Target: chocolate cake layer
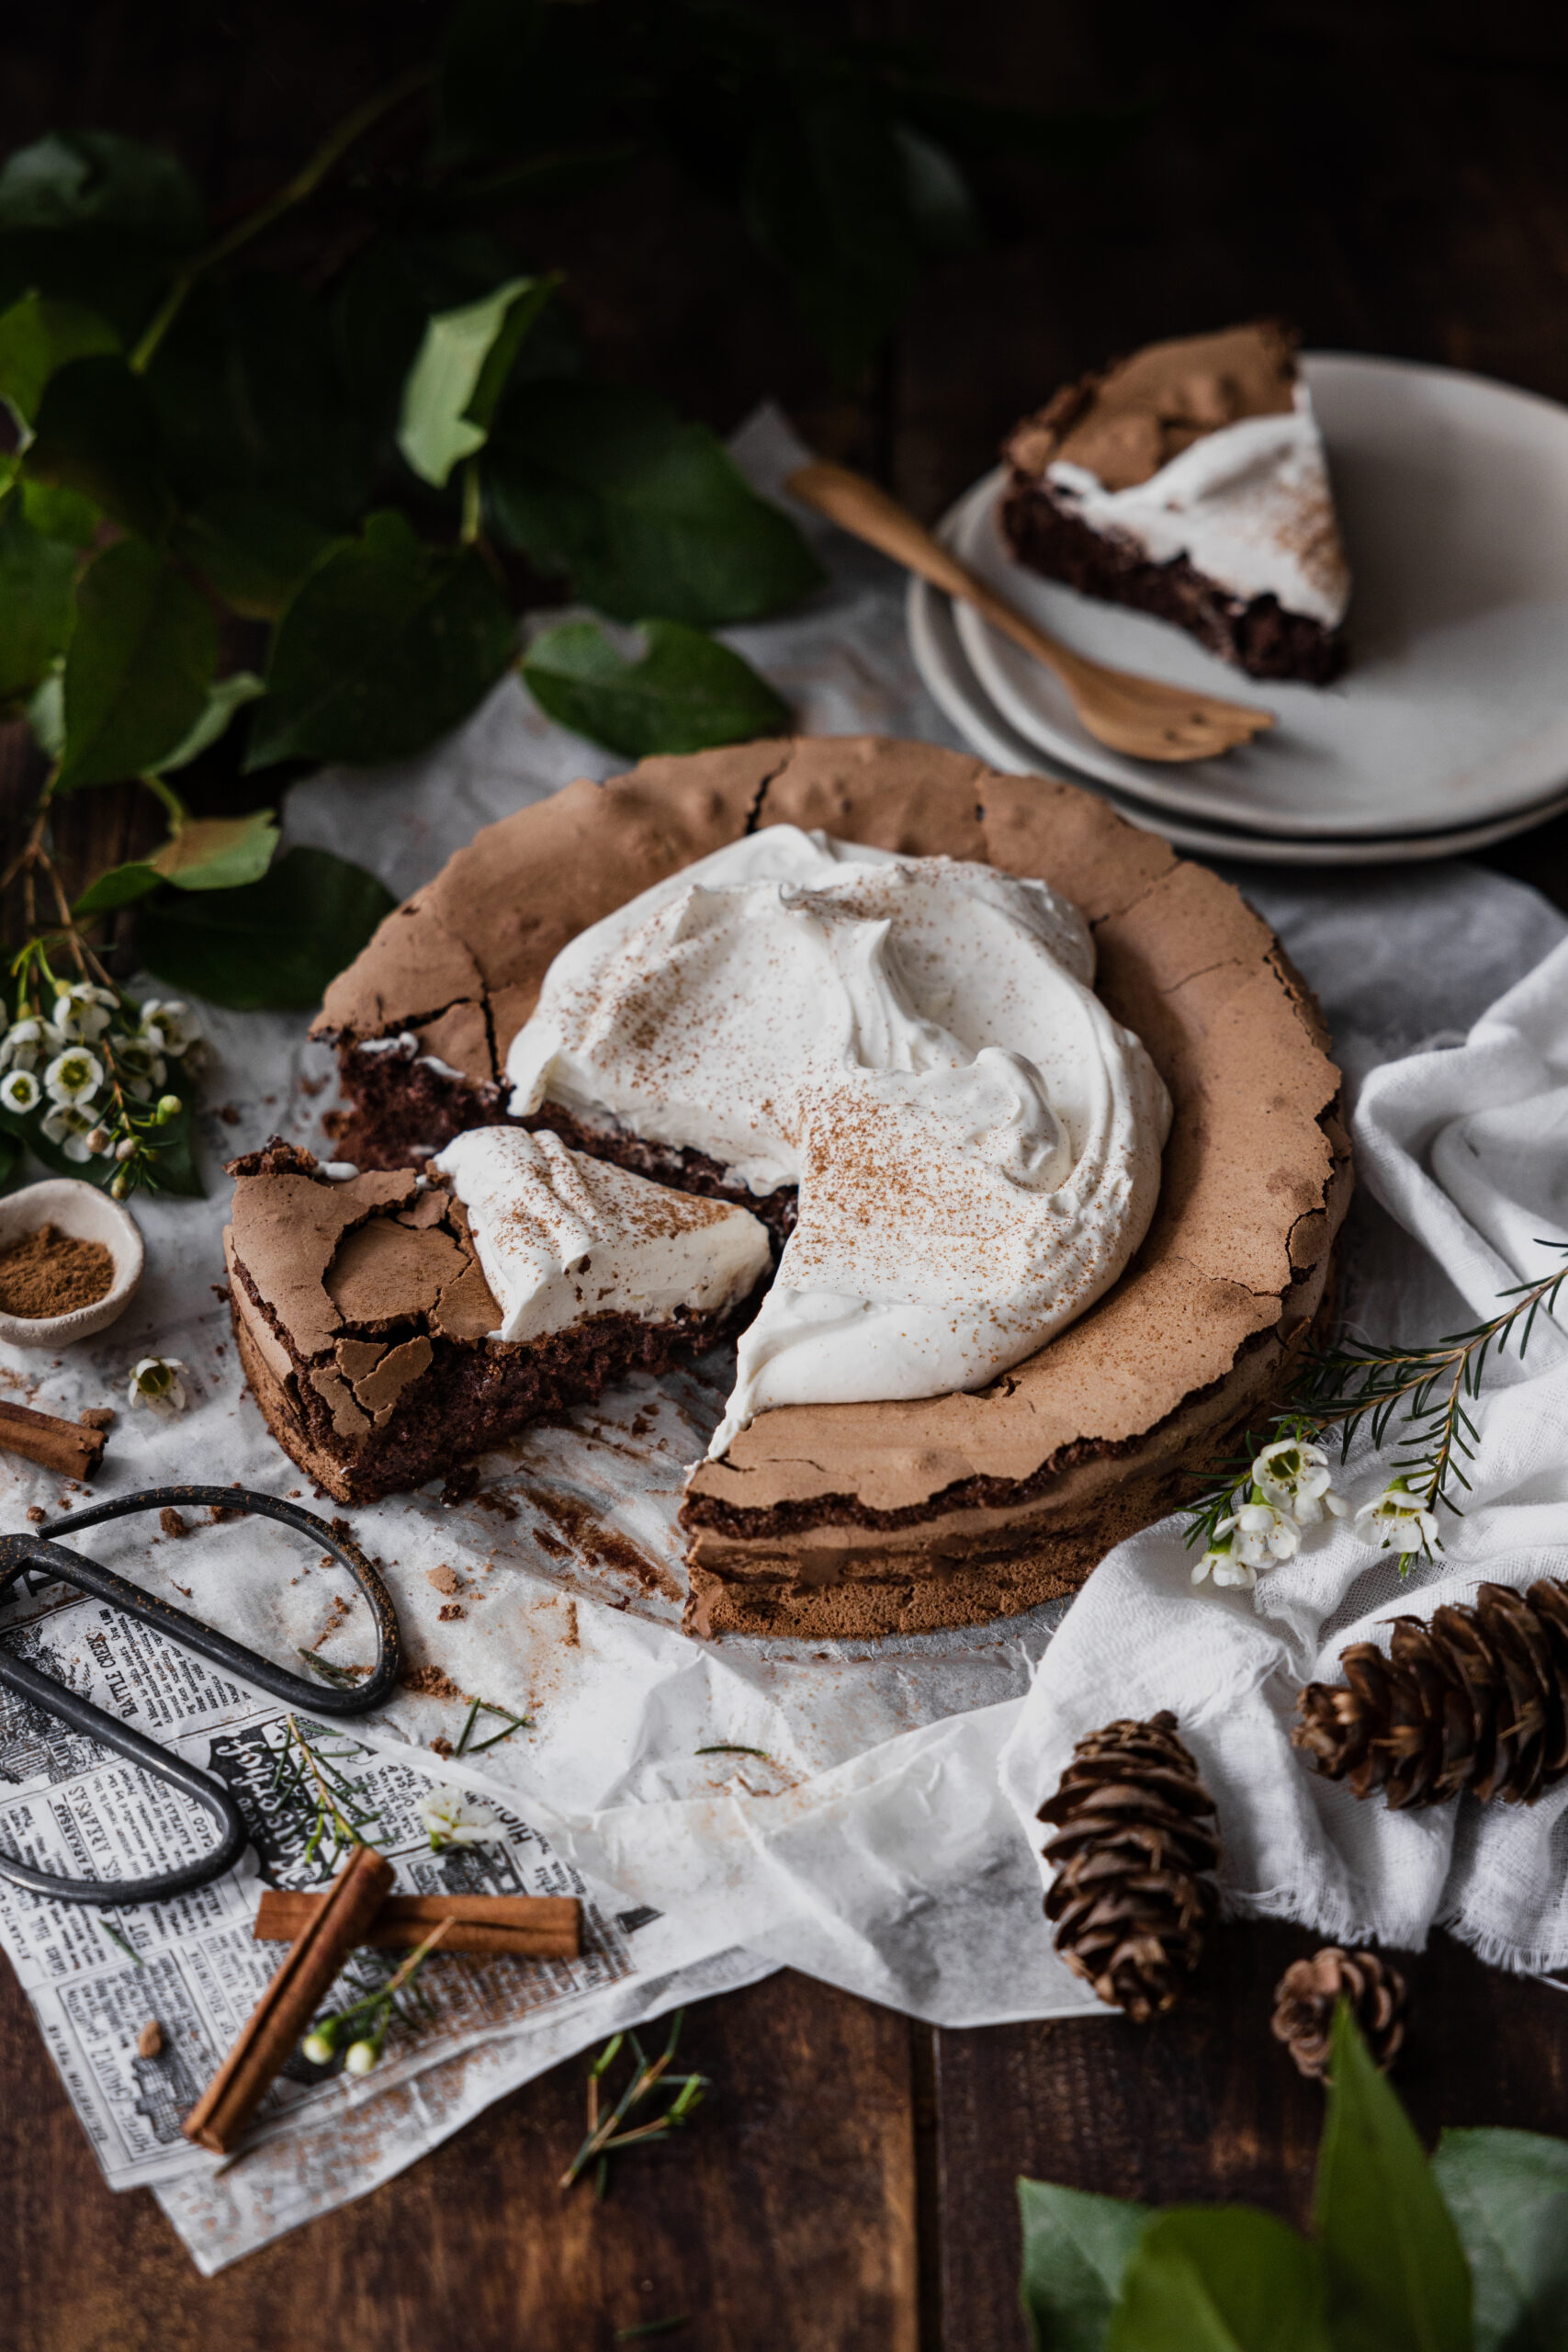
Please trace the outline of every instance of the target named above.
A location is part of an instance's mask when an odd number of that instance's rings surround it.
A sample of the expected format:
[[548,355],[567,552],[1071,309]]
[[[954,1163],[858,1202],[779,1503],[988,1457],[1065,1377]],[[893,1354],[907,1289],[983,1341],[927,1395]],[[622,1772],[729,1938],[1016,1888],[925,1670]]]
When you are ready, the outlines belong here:
[[[1044,879],[1080,907],[1094,932],[1101,1000],[1146,1046],[1176,1106],[1154,1224],[1132,1265],[1091,1311],[983,1392],[881,1405],[789,1407],[761,1415],[721,1459],[696,1465],[686,1496],[694,1626],[819,1637],[978,1622],[1078,1584],[1112,1543],[1170,1508],[1181,1473],[1279,1385],[1288,1351],[1318,1310],[1349,1187],[1348,1151],[1321,1016],[1269,933],[1232,888],[1081,790],[1049,777],[997,775],[976,760],[932,746],[872,738],[817,738],[655,761],[604,786],[582,783],[491,828],[382,927],[363,957],[333,984],[316,1032],[336,1039],[346,1091],[357,1089],[366,1044],[445,1023],[491,1041],[469,1070],[468,1124],[498,1113],[504,1053],[560,944],[656,879],[760,826],[782,821],[912,854],[957,856]],[[374,1106],[383,1141],[396,1142],[397,1090],[389,1069]],[[481,871],[488,907],[506,906],[504,927],[476,905],[469,881]],[[411,1091],[410,1126],[428,1099]]]
[[337,1499],[349,1503],[418,1486],[514,1435],[539,1416],[595,1399],[607,1385],[631,1372],[655,1373],[713,1344],[733,1328],[736,1311],[703,1315],[681,1308],[663,1322],[611,1311],[533,1340],[502,1342],[492,1337],[502,1318],[479,1263],[462,1204],[440,1186],[419,1191],[414,1176],[374,1172],[340,1184],[322,1176],[310,1155],[277,1142],[231,1165],[236,1183],[233,1220],[226,1236],[231,1318],[243,1367],[270,1430],[291,1457]]
[[1052,495],[1049,485],[1015,475],[1003,500],[1000,517],[1009,545],[1020,562],[1085,594],[1134,608],[1181,627],[1212,651],[1255,677],[1326,685],[1344,673],[1349,657],[1344,627],[1330,632],[1308,616],[1284,611],[1272,594],[1242,602],[1202,575],[1184,556],[1162,563],[1151,561],[1136,545],[1094,530]]

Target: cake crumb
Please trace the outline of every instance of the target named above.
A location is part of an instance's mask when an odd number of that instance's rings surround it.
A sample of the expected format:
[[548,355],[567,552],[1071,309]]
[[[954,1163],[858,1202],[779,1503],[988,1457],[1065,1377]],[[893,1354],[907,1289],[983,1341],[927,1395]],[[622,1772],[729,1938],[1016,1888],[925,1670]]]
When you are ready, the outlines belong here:
[[462,1589],[461,1580],[450,1564],[443,1563],[427,1572],[427,1582],[441,1594],[450,1596],[459,1592]]
[[79,1426],[102,1430],[111,1428],[116,1419],[116,1414],[113,1408],[103,1407],[85,1408],[78,1416]]
[[463,1619],[467,1614],[462,1603],[454,1601],[442,1604],[438,1613],[439,1621],[445,1623]]
[[137,2038],[136,2048],[138,2055],[145,2059],[154,2059],[162,2053],[164,2047],[164,2037],[160,2023],[154,2018],[146,2021],[141,2029]]
[[35,1525],[44,1524],[48,1515],[42,1508],[37,1505],[28,1506],[26,1515],[29,1522]]
[[444,1734],[438,1735],[427,1744],[434,1753],[445,1759],[452,1758],[455,1752],[451,1740]]
[[178,1510],[172,1507],[165,1507],[160,1511],[159,1523],[163,1533],[173,1538],[185,1538],[190,1532],[187,1523]]
[[431,1664],[410,1668],[400,1677],[400,1686],[417,1695],[433,1697],[467,1703],[470,1702],[472,1695],[463,1690],[442,1670]]

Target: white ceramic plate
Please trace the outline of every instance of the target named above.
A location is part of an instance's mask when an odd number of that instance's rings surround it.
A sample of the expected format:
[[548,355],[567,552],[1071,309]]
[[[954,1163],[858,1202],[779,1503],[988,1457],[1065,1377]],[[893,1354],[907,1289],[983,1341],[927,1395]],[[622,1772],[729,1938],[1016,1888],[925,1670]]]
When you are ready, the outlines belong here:
[[1001,469],[966,492],[940,527],[964,560],[1070,646],[1104,662],[1274,710],[1276,729],[1219,760],[1175,767],[1110,752],[1078,724],[1064,692],[1045,672],[961,606],[957,629],[976,677],[1011,729],[1041,750],[1162,811],[1287,838],[1429,835],[1492,823],[1568,786],[1568,408],[1459,371],[1377,358],[1311,354],[1303,362],[1324,431],[1355,585],[1348,619],[1353,667],[1329,689],[1249,681],[1173,627],[1040,579],[1011,560],[995,523]]
[[1157,832],[1179,849],[1207,857],[1299,866],[1395,863],[1433,859],[1479,850],[1537,824],[1568,808],[1568,786],[1541,803],[1483,825],[1425,835],[1407,834],[1377,839],[1298,841],[1204,824],[1157,811],[1073,770],[1064,759],[1043,760],[1040,749],[1010,726],[979,684],[961,644],[952,602],[922,581],[912,580],[908,597],[908,621],[912,651],[922,679],[945,715],[983,758],[1005,773],[1063,772],[1107,799],[1127,820]]

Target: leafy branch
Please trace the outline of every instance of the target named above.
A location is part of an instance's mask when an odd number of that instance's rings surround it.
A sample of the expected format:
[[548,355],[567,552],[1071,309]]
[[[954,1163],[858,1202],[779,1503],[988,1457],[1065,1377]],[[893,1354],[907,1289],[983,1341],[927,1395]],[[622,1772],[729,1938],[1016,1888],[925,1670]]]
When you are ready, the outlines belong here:
[[[587,2084],[587,2133],[559,2183],[563,2188],[571,2187],[592,2167],[594,2173],[596,2196],[605,2195],[611,2156],[631,2148],[663,2140],[688,2119],[712,2084],[699,2074],[671,2074],[686,2012],[675,2012],[663,2052],[650,2061],[637,2032],[616,2033],[592,2063]],[[602,2085],[626,2043],[637,2064],[621,2094],[608,2111],[603,2111]],[[633,2120],[660,2087],[674,2096],[644,2120]]]
[[441,1920],[388,1978],[371,1983],[357,1999],[317,2020],[301,2043],[301,2052],[312,2064],[330,2064],[346,2031],[352,2036],[343,2055],[345,2071],[357,2076],[369,2073],[378,2062],[394,2019],[412,2030],[434,2018],[434,2011],[418,1979],[424,1963],[450,1932],[452,1920]]

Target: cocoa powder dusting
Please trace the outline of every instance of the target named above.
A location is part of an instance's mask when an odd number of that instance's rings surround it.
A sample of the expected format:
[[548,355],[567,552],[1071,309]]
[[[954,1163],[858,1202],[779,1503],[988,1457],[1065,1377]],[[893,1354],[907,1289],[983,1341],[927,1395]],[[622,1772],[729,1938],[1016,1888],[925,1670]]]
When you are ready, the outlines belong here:
[[114,1281],[114,1261],[107,1246],[67,1235],[51,1224],[44,1224],[0,1255],[0,1312],[33,1319],[62,1315],[94,1305],[107,1295]]

